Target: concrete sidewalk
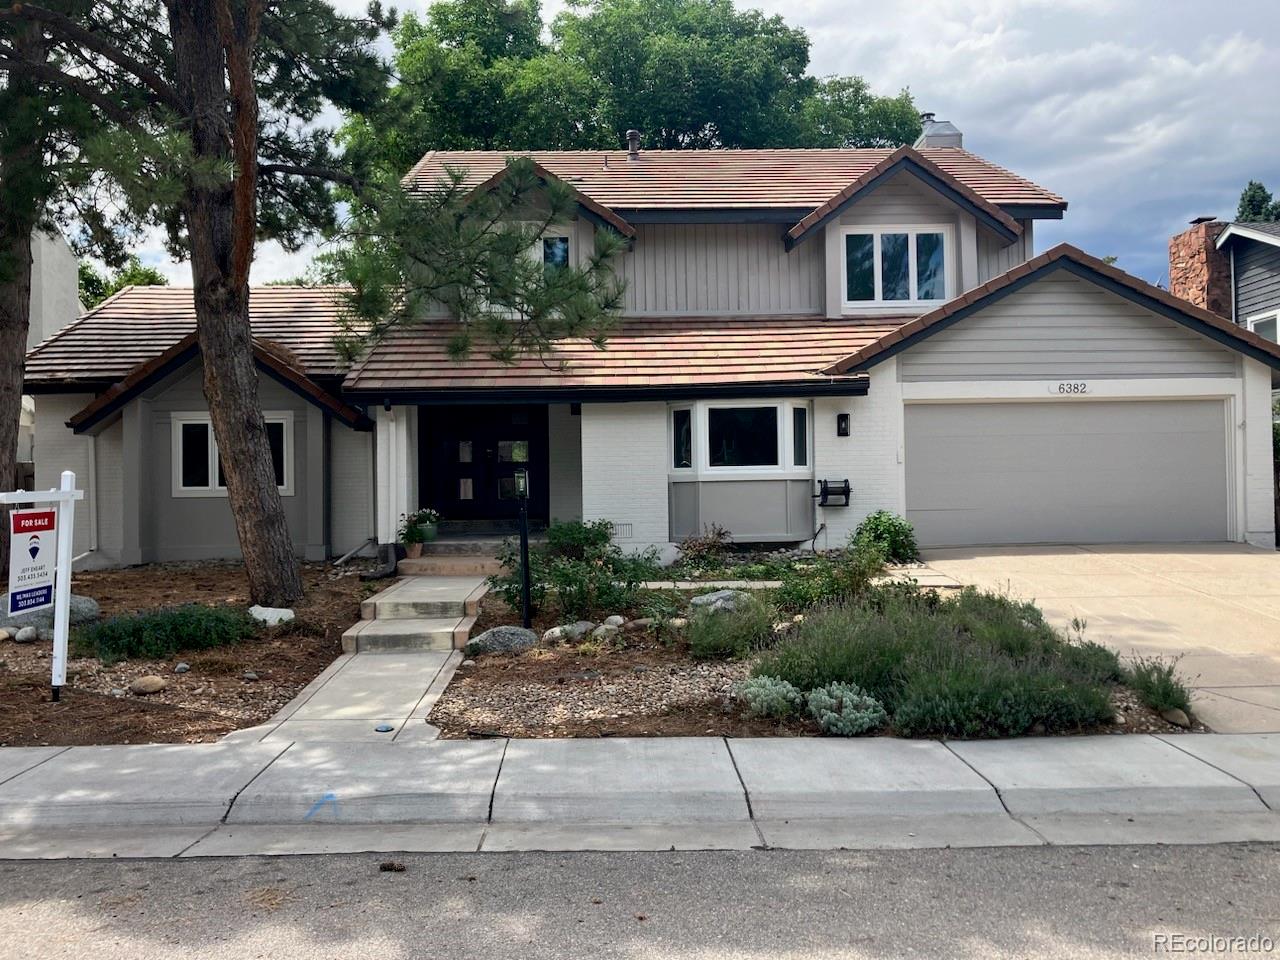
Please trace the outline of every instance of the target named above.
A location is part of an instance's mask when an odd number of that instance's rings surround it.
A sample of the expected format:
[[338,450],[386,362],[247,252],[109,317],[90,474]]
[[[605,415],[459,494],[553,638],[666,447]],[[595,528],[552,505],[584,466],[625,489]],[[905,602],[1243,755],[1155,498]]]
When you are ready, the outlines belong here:
[[860,740],[707,738],[336,743],[231,743],[1,750],[0,755],[0,857],[223,855],[414,850],[617,850],[782,848],[821,849],[1117,843],[1198,843],[1280,839],[1280,735],[1113,736],[948,743],[874,738]]

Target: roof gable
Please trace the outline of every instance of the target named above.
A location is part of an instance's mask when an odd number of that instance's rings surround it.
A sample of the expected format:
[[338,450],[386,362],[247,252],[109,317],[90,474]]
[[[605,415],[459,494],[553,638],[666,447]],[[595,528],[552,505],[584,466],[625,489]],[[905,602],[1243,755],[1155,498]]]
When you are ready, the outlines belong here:
[[[571,190],[578,203],[580,212],[588,219],[598,226],[607,226],[629,239],[635,236],[635,228],[614,211],[585,194],[567,181],[562,179],[534,160],[533,169],[543,182],[552,181],[563,184]],[[480,193],[492,189],[507,176],[508,168],[505,164],[502,168],[472,189],[469,194]]]
[[823,373],[834,376],[864,371],[1055,271],[1064,270],[1208,337],[1229,348],[1266,364],[1274,370],[1280,370],[1280,346],[1207,311],[1132,276],[1066,243],[1059,245],[926,314],[909,322],[825,369]]
[[1219,235],[1216,241],[1216,247],[1221,248],[1234,239],[1245,239],[1263,243],[1280,248],[1280,222],[1236,222],[1229,224]]
[[912,147],[904,146],[895,151],[821,204],[787,231],[784,239],[788,250],[802,242],[849,207],[900,173],[908,174],[973,216],[1010,244],[1022,234],[1021,225],[996,205],[987,200],[971,187],[944,170]]

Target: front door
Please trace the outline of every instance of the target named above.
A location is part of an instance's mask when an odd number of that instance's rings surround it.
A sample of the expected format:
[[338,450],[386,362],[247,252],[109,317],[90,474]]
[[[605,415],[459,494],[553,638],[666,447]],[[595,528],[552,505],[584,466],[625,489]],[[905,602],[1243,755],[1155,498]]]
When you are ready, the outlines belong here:
[[530,486],[529,514],[532,520],[545,522],[548,515],[548,426],[546,406],[506,405],[498,406],[452,406],[422,407],[419,412],[420,504],[439,510],[445,522],[460,521],[481,527],[487,521],[500,525],[518,518],[515,473],[520,469],[528,470]]

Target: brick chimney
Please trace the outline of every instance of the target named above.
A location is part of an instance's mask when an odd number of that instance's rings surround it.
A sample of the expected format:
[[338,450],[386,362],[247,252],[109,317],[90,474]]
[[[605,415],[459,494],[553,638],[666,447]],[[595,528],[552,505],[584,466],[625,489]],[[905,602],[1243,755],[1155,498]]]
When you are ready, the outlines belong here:
[[1169,246],[1169,270],[1170,290],[1172,294],[1230,320],[1232,296],[1230,264],[1228,258],[1215,246],[1216,240],[1227,224],[1210,217],[1202,217],[1192,221],[1189,229],[1171,238]]

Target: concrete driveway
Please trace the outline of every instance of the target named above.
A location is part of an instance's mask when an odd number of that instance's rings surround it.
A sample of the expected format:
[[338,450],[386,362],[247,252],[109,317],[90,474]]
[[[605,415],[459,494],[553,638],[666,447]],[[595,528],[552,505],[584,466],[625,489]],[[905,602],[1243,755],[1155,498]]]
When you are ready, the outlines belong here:
[[1117,649],[1122,654],[1181,656],[1181,671],[1196,689],[1195,708],[1202,720],[1217,732],[1280,732],[1280,553],[1234,543],[1166,545],[1140,544],[1090,546],[951,548],[925,551],[925,559],[934,575],[1036,601],[1053,624],[1066,628],[1074,617],[1087,621],[1085,636]]

